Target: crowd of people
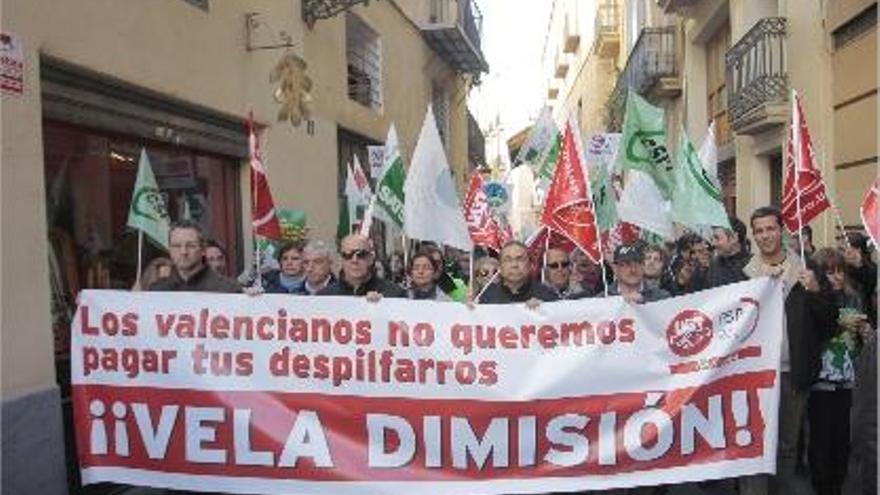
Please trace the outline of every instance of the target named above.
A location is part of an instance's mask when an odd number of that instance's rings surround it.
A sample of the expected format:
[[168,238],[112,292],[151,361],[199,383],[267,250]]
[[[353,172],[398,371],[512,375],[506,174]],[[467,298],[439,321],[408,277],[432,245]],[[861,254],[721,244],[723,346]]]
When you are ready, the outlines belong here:
[[[799,256],[801,238],[785,238],[781,212],[773,207],[761,207],[751,214],[748,227],[738,218],[730,218],[730,228],[713,228],[711,242],[695,234],[685,234],[674,243],[651,245],[641,242],[617,246],[601,266],[580,253],[550,247],[540,260],[531,259],[529,245],[511,240],[495,255],[488,252],[472,261],[459,253],[454,255],[431,243],[424,243],[409,257],[397,252],[386,260],[379,260],[369,239],[353,234],[341,239],[338,252],[322,240],[284,244],[277,252],[278,269],[265,275],[261,284],[243,289],[238,282],[227,276],[224,248],[206,241],[198,224],[184,221],[171,226],[169,257],[151,261],[139,282],[146,290],[179,291],[246,292],[256,297],[263,293],[353,296],[375,301],[385,298],[455,301],[471,305],[523,303],[532,308],[549,301],[621,295],[629,304],[647,303],[763,276],[782,279],[785,297],[785,319],[782,345],[777,467],[775,476],[760,475],[716,482],[739,494],[799,494],[806,478],[817,495],[840,495],[848,475],[864,494],[876,493],[876,365],[877,263],[867,238],[857,232],[839,236],[839,246],[816,249],[808,226],[801,233],[805,260]],[[669,487],[648,487],[630,493],[664,493]]]

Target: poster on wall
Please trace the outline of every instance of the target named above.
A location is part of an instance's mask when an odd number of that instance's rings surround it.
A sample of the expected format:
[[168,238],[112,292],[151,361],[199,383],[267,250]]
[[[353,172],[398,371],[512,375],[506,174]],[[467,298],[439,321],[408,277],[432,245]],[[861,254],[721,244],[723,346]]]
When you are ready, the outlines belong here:
[[17,35],[0,31],[0,90],[3,94],[20,95],[23,93],[23,86],[24,58],[21,39]]

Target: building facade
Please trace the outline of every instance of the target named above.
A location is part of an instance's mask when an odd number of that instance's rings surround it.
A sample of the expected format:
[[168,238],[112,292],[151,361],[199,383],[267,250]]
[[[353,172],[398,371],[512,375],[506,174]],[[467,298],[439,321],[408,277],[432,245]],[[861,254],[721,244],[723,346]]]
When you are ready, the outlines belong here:
[[[479,14],[470,0],[390,0],[381,2],[304,0],[233,2],[210,0],[159,0],[152,2],[10,0],[4,3],[2,26],[4,41],[21,46],[22,86],[2,94],[2,327],[3,493],[65,493],[77,486],[66,389],[70,367],[67,330],[78,290],[89,288],[129,288],[134,279],[137,237],[125,228],[140,148],[146,149],[173,219],[190,215],[229,250],[230,272],[241,270],[251,257],[246,117],[251,110],[262,134],[263,152],[276,205],[304,212],[312,238],[331,240],[335,234],[346,164],[356,153],[367,166],[366,145],[382,143],[392,122],[397,128],[405,161],[411,157],[428,104],[433,105],[450,163],[462,188],[469,168],[469,130],[466,100],[473,80],[488,68],[480,50]],[[276,83],[269,80],[274,67],[286,52],[303,58],[310,81],[311,111],[297,127],[277,120]],[[162,253],[148,246],[146,260]],[[471,124],[471,142],[478,139]]]

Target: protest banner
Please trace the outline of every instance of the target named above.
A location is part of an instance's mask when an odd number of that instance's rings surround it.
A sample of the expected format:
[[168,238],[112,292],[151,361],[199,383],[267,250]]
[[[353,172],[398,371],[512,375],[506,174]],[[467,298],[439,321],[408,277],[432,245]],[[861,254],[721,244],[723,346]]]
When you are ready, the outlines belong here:
[[775,469],[780,350],[783,302],[780,284],[768,279],[757,279],[651,304],[631,305],[617,298],[546,303],[531,311],[523,305],[469,307],[451,302],[387,300],[372,303],[356,298],[174,294],[84,290],[73,325],[72,388],[78,455],[84,484],[108,481],[169,488],[237,493],[352,493],[495,494],[597,490],[769,473]]

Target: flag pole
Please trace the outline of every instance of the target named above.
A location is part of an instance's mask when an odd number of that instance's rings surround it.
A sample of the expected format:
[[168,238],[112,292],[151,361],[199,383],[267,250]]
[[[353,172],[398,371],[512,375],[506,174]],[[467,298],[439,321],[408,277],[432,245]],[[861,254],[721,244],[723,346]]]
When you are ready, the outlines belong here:
[[472,294],[473,289],[474,271],[474,262],[475,254],[474,256],[475,247],[472,247],[469,257],[469,273],[468,284],[469,288],[468,292]]
[[552,235],[552,229],[547,228],[547,236],[545,239],[545,244],[542,258],[541,277],[541,282],[546,284],[546,275],[547,255],[550,245],[550,239]]
[[806,269],[805,249],[803,238],[803,218],[801,208],[801,201],[799,181],[799,169],[802,157],[801,134],[800,121],[802,117],[798,103],[796,90],[792,88],[792,147],[795,148],[795,159],[794,168],[792,176],[794,183],[796,198],[796,205],[798,221],[798,237],[801,261],[804,269]]
[[599,261],[601,269],[602,282],[604,290],[604,297],[608,297],[609,293],[604,255],[604,248],[602,244],[601,237],[601,233],[598,240],[599,246],[599,254],[600,252]]
[[144,290],[145,288],[141,286],[142,261],[143,257],[143,230],[138,228],[138,241],[137,264],[137,269],[135,285],[141,290]]

